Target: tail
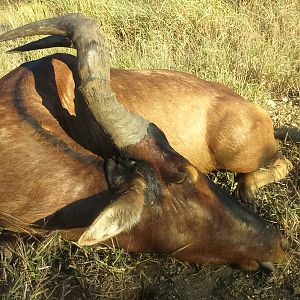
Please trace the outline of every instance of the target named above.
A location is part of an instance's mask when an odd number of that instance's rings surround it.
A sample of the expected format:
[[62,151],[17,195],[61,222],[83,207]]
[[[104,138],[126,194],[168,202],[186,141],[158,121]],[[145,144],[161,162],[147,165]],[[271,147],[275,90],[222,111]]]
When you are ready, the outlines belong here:
[[274,135],[276,139],[282,140],[286,140],[291,141],[295,143],[300,143],[300,129],[296,127],[283,127],[279,128],[275,128],[275,130]]

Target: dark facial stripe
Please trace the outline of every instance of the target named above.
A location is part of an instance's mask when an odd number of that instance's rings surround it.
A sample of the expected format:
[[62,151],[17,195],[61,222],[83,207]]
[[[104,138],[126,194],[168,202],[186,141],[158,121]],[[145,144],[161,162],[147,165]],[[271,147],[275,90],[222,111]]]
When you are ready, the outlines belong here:
[[158,179],[155,175],[154,170],[146,164],[140,164],[142,165],[138,167],[138,171],[143,173],[143,177],[146,183],[146,187],[144,191],[145,199],[145,205],[148,205],[154,202],[157,204],[161,204],[163,199],[162,187],[161,184]]
[[239,220],[250,226],[254,225],[260,228],[260,232],[269,232],[271,235],[271,232],[276,233],[276,230],[269,223],[265,221],[255,213],[253,212],[247,207],[243,205],[236,199],[232,196],[225,190],[221,189],[218,185],[214,184],[210,179],[206,178],[208,185],[217,197],[220,202],[224,204],[225,207],[227,207],[229,212],[233,215],[235,219]]

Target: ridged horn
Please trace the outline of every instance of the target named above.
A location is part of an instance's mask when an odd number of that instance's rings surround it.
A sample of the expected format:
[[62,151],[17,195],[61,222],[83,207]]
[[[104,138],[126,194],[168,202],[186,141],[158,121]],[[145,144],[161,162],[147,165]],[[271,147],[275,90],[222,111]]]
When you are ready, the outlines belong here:
[[111,89],[110,82],[110,72],[109,55],[104,43],[103,38],[97,25],[96,21],[86,18],[83,14],[76,13],[43,20],[28,24],[0,35],[0,41],[5,41],[23,37],[39,35],[58,35],[70,39],[77,50],[78,62],[78,71],[81,84],[80,89],[92,113],[97,121],[107,133],[111,135],[113,142],[120,148],[136,144],[142,140],[147,133],[149,122],[140,116],[130,112],[121,104],[117,101],[116,96]]

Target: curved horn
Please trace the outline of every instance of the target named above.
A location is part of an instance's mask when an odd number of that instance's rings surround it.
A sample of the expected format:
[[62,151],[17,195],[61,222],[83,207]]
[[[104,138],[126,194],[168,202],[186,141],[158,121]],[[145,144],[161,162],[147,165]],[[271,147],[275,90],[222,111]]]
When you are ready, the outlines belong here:
[[12,49],[7,51],[7,53],[15,53],[29,51],[41,49],[57,47],[61,47],[74,48],[74,46],[71,40],[67,37],[62,36],[58,35],[52,35],[23,45]]
[[[80,14],[70,14],[46,20],[38,21],[13,30],[0,36],[0,41],[35,35],[46,34],[63,36],[71,40],[73,45],[77,49],[78,65],[78,70],[81,86],[79,87],[91,112],[94,116],[96,120],[111,137],[113,142],[126,156],[134,159],[147,161],[151,165],[158,171],[165,182],[171,182],[182,183],[187,176],[187,167],[190,163],[172,148],[168,142],[163,132],[153,124],[150,123],[141,116],[128,111],[122,104],[117,101],[116,96],[111,89],[110,82],[110,73],[109,56],[99,29],[96,22],[87,18]],[[62,40],[58,38],[53,38],[57,41]],[[51,45],[56,41],[50,40]],[[49,39],[43,41],[49,43]]]
[[89,107],[96,120],[111,137],[115,144],[120,148],[136,144],[142,140],[147,133],[149,122],[144,119],[140,116],[130,112],[121,104],[117,100],[115,95],[112,91],[110,85],[110,72],[109,55],[98,27],[96,21],[87,18],[81,14],[76,13],[38,21],[18,28],[3,34],[0,37],[0,41],[4,41],[29,36],[46,34],[63,36],[68,38],[73,42],[74,46],[77,50],[78,62],[78,70],[81,82],[80,90],[84,96]]

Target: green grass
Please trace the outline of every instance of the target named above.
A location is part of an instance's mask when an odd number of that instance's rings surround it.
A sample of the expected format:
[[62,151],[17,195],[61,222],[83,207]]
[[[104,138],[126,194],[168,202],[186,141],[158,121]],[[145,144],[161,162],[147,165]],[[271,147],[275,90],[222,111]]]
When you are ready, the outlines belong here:
[[[47,1],[33,0],[1,0],[0,5],[0,32],[40,19],[66,13],[79,11],[98,20],[109,47],[113,66],[125,68],[156,68],[175,69],[192,73],[201,78],[220,82],[230,87],[248,99],[261,105],[271,116],[276,126],[293,126],[300,127],[299,88],[300,56],[300,2],[296,0],[239,0],[184,0],[143,1],[113,0],[51,0]],[[292,299],[300,292],[300,183],[299,179],[300,165],[299,145],[283,142],[282,151],[294,163],[294,169],[286,180],[264,187],[259,193],[257,202],[252,204],[252,208],[279,227],[288,240],[293,259],[270,276],[259,273],[248,273],[226,267],[193,266],[177,262],[170,258],[138,254],[130,255],[122,250],[81,248],[54,235],[42,241],[20,238],[8,249],[0,249],[0,292],[4,299],[155,299],[205,299],[209,296],[215,299]],[[0,75],[2,76],[23,62],[59,51],[74,51],[61,49],[46,50],[9,56],[3,52],[23,41],[0,44]],[[233,175],[229,173],[211,175],[214,180],[230,190],[234,188]]]

